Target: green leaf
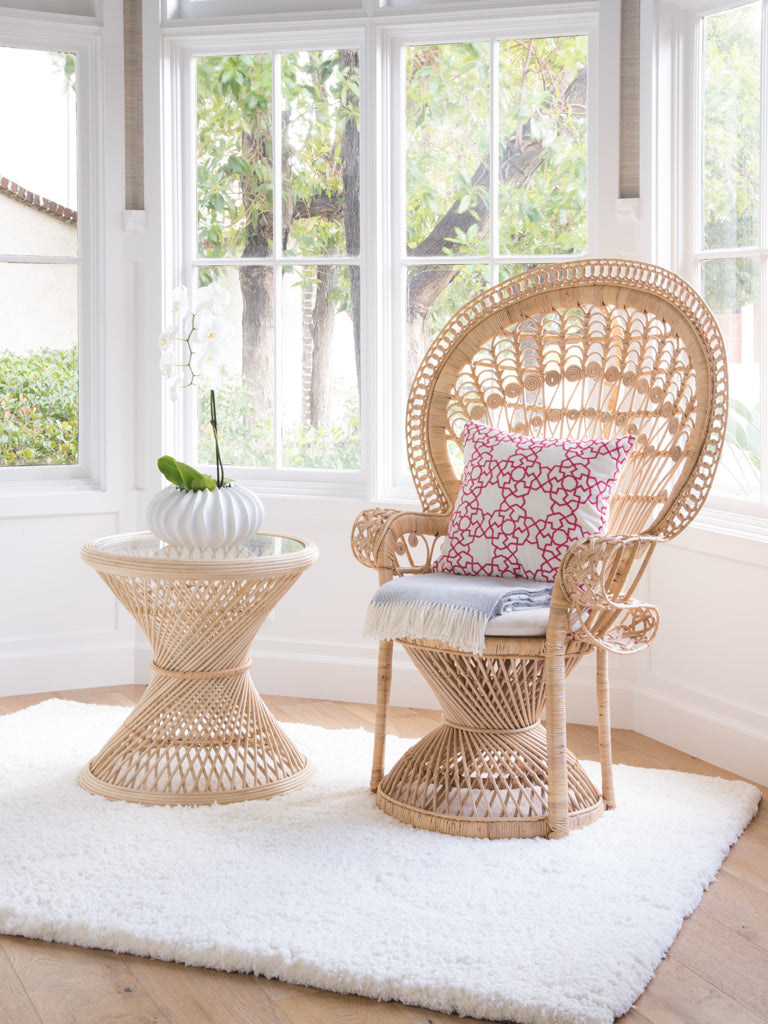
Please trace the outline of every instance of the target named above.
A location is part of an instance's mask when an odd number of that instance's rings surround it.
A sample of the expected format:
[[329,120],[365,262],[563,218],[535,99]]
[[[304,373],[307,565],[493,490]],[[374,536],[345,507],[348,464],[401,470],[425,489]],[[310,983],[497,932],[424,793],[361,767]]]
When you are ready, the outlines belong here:
[[165,455],[158,459],[158,469],[169,482],[186,491],[214,490],[216,486],[215,479],[182,462],[177,460],[171,456]]

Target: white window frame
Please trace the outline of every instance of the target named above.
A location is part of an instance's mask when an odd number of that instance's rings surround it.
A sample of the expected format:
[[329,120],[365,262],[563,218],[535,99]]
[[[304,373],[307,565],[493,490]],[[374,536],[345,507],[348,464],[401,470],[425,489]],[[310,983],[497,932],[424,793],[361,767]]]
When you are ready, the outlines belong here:
[[[164,70],[163,123],[164,210],[163,287],[166,302],[175,283],[193,281],[194,225],[194,182],[190,173],[194,137],[192,58],[197,55],[359,46],[361,59],[361,303],[363,324],[361,418],[363,473],[341,473],[325,470],[292,470],[236,469],[239,478],[253,482],[261,492],[412,501],[415,495],[412,483],[403,474],[400,435],[404,433],[404,398],[399,382],[402,371],[399,322],[401,280],[400,237],[394,237],[389,225],[402,225],[399,173],[402,126],[396,121],[402,47],[421,42],[445,42],[494,36],[503,38],[587,34],[590,69],[588,84],[588,159],[589,163],[587,256],[609,252],[629,258],[643,256],[623,225],[618,197],[618,154],[620,9],[609,0],[578,0],[565,3],[527,0],[472,5],[412,0],[406,5],[381,6],[374,0],[360,0],[357,12],[337,3],[335,15],[317,19],[318,3],[306,0],[302,16],[293,3],[279,23],[272,14],[245,16],[238,0],[220,0],[214,7],[167,0],[161,32]],[[198,435],[192,401],[183,412],[165,401],[165,447],[194,462],[191,440]],[[271,0],[265,0],[264,11],[272,12]],[[193,10],[210,16],[194,18]]]
[[[700,222],[702,203],[703,163],[702,140],[703,18],[746,5],[754,0],[678,0],[661,9],[658,26],[657,47],[658,90],[661,96],[672,95],[677,99],[671,109],[656,106],[657,193],[674,196],[671,206],[658,206],[656,217],[658,250],[668,258],[663,260],[699,289],[700,266],[710,252],[701,249]],[[760,503],[712,493],[697,519],[697,525],[762,540],[768,539],[768,187],[764,181],[768,160],[768,0],[763,0],[761,76],[761,121],[762,143],[761,161],[763,188],[759,245],[748,250],[711,250],[716,257],[752,256],[759,260],[761,298],[760,327],[762,360],[760,385],[762,470]]]
[[[164,291],[167,298],[176,283],[193,283],[198,266],[239,264],[241,260],[204,260],[197,257],[196,181],[192,172],[195,166],[196,113],[194,108],[195,80],[194,61],[196,57],[230,53],[278,53],[286,51],[349,48],[360,49],[362,64],[366,43],[365,33],[357,26],[329,27],[326,22],[313,23],[303,19],[300,26],[288,31],[284,25],[271,32],[227,28],[191,38],[176,38],[172,33],[165,41],[166,65],[168,69],[165,132],[166,166],[174,168],[164,179],[167,232]],[[275,469],[254,467],[227,467],[226,472],[263,490],[266,481],[272,493],[296,493],[350,496],[364,492],[363,471],[337,472],[319,469]],[[286,260],[281,253],[274,252],[269,260],[275,268],[283,264],[361,264],[361,307],[368,308],[363,292],[367,288],[370,242],[370,201],[365,194],[364,182],[370,179],[368,140],[373,130],[364,114],[370,102],[365,84],[361,82],[360,97],[361,121],[361,250],[359,257],[317,257]],[[197,408],[194,388],[177,403],[164,402],[164,420],[168,445],[186,461],[197,463]],[[275,350],[275,380],[279,379],[280,368],[279,349]],[[275,331],[279,330],[279,310],[275,313]],[[365,433],[361,420],[362,443],[365,447]],[[180,183],[180,187],[169,188],[169,182]]]
[[78,343],[79,365],[78,464],[66,466],[0,467],[0,497],[58,491],[100,490],[104,488],[105,463],[104,340],[106,336],[105,312],[103,305],[105,266],[103,167],[104,135],[104,86],[102,29],[93,19],[45,18],[5,14],[0,8],[0,36],[3,46],[52,51],[73,52],[77,57],[77,91],[78,249],[76,257],[58,259],[41,254],[28,255],[2,254],[3,262],[26,263],[65,263],[78,268]]

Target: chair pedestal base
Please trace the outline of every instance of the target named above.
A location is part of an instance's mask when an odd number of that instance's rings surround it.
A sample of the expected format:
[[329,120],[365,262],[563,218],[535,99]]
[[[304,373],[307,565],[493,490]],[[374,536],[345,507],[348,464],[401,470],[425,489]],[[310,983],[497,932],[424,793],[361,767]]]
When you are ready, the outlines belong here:
[[[521,729],[495,730],[467,729],[451,725],[441,725],[407,751],[380,783],[377,792],[377,805],[388,814],[411,826],[448,834],[482,838],[528,838],[548,835],[546,734],[542,725],[538,723]],[[603,799],[575,757],[568,751],[568,822],[571,829],[583,827],[603,816]]]

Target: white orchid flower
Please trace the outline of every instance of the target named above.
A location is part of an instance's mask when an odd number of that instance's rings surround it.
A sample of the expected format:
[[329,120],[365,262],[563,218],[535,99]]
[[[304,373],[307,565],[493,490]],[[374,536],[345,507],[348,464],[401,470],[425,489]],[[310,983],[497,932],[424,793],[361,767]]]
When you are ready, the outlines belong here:
[[181,285],[174,288],[171,297],[171,308],[175,318],[182,319],[186,316],[190,309],[189,296],[186,286]]
[[169,350],[165,349],[161,351],[159,363],[161,373],[164,377],[168,377],[172,368],[174,366],[172,353]]
[[207,313],[212,314],[220,314],[228,306],[230,299],[229,292],[218,283],[214,282],[199,290],[196,295],[195,315],[199,315]]
[[162,377],[166,384],[169,398],[174,401],[177,399],[179,390],[182,384],[182,376],[171,352],[164,350],[161,355],[159,364]]
[[170,325],[164,329],[160,335],[159,342],[160,347],[163,352],[173,350],[177,339],[176,331],[174,326]]
[[214,356],[205,353],[200,360],[199,369],[198,373],[200,382],[205,388],[214,389],[220,385],[221,381],[221,375],[218,362]]
[[196,326],[199,347],[201,352],[220,360],[225,353],[232,334],[232,330],[229,324],[221,317],[209,313],[201,316]]

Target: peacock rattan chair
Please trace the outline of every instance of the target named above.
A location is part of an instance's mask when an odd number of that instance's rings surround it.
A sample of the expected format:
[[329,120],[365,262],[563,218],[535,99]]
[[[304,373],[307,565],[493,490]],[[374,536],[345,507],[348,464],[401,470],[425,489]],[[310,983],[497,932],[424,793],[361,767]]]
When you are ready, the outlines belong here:
[[[371,783],[381,809],[414,827],[478,837],[560,837],[591,822],[615,804],[610,733],[608,653],[630,653],[646,647],[657,633],[659,612],[634,596],[655,545],[675,537],[693,520],[709,493],[722,448],[727,418],[727,368],[721,333],[704,301],[684,280],[657,266],[617,260],[589,260],[555,265],[522,274],[487,290],[461,308],[435,339],[416,374],[408,400],[406,430],[409,463],[423,512],[367,509],[356,518],[352,533],[352,550],[359,561],[378,570],[380,584],[405,573],[430,572],[459,491],[461,469],[456,458],[466,420],[474,420],[533,437],[610,438],[632,433],[637,439],[614,490],[604,534],[588,536],[568,549],[556,577],[545,637],[488,637],[480,656],[429,640],[399,640],[431,686],[444,709],[444,723],[415,745],[382,777],[392,662],[392,640],[380,643],[374,756]],[[565,679],[576,663],[595,650],[602,787],[601,794],[566,746]]]

